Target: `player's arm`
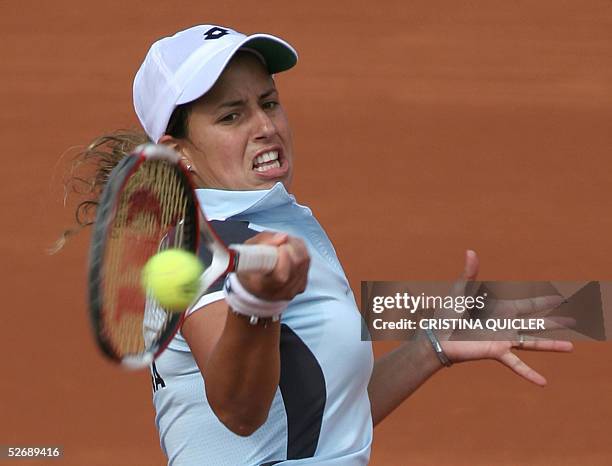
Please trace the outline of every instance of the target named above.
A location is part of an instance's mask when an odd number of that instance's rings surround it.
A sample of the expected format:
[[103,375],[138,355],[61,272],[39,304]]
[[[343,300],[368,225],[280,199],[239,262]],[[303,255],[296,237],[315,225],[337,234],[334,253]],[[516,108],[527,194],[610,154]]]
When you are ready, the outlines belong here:
[[[443,367],[435,352],[431,343],[424,332],[419,332],[415,340],[404,343],[395,350],[376,360],[368,389],[371,405],[373,424],[376,425],[395,409],[432,375]],[[478,259],[475,253],[467,251],[464,269],[459,284],[476,279],[479,267]]]
[[221,300],[208,305],[188,317],[182,327],[182,332],[206,382],[206,395],[212,409],[220,421],[234,433],[245,436],[251,434],[265,421],[277,387],[280,375],[279,342],[280,326],[278,322],[271,323],[265,328],[259,325],[250,325],[247,320],[229,312],[225,301]]
[[[432,345],[427,336],[421,333],[414,342],[408,342],[376,361],[368,389],[371,401],[372,416],[374,425],[378,423],[414,392],[418,387],[443,366],[434,351]],[[541,386],[546,385],[546,379],[520,359],[511,349],[520,349],[539,351],[568,352],[573,348],[571,342],[551,340],[525,341],[452,341],[446,340],[440,342],[443,350],[450,361],[454,363],[484,359],[492,359],[497,360],[528,381]],[[467,250],[464,272],[458,283],[465,285],[466,281],[475,280],[478,272],[479,262],[475,252]]]
[[368,391],[370,399],[373,424],[376,425],[395,409],[432,375],[443,367],[432,348],[431,344],[425,334],[412,341],[403,344],[398,348],[376,360],[368,387]]
[[[192,314],[183,324],[182,332],[206,381],[206,394],[211,407],[221,422],[238,435],[250,435],[265,422],[279,382],[280,374],[280,356],[279,352],[280,322],[274,322],[267,325],[251,325],[247,319],[231,312],[225,301],[221,300],[210,304]],[[270,301],[289,300],[305,289],[310,257],[301,239],[263,233],[247,242],[279,246],[278,262],[274,270],[267,274],[253,273],[239,277],[243,286],[256,296]]]

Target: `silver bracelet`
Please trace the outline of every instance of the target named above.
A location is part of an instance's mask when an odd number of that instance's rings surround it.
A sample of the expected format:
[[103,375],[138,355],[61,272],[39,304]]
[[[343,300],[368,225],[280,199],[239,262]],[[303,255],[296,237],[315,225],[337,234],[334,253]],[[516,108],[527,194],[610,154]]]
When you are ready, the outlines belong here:
[[432,330],[427,328],[425,332],[438,358],[442,364],[447,367],[451,367],[452,363],[444,351],[438,339],[435,335]]

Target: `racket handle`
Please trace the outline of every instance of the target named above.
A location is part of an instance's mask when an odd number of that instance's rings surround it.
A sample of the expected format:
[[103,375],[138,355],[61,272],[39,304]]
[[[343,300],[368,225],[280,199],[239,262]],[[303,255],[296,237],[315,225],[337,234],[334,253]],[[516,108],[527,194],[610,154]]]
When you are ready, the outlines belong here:
[[268,245],[255,245],[233,244],[228,247],[237,253],[237,264],[235,270],[237,272],[269,272],[273,270],[276,264],[278,257],[277,247]]

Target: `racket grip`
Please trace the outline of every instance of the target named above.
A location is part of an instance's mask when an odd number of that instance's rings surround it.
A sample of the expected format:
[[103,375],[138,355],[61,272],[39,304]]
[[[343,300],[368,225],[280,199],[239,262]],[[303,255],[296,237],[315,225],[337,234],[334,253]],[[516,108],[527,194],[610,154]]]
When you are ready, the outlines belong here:
[[236,272],[269,272],[273,270],[276,264],[278,257],[277,247],[268,245],[255,245],[233,244],[228,247],[237,253],[237,263],[235,269]]

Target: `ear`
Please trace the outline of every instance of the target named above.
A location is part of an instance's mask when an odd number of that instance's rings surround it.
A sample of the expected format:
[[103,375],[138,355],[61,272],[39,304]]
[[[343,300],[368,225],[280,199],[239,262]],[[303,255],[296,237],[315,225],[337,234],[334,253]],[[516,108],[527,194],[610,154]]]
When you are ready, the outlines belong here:
[[165,134],[159,139],[158,144],[162,144],[166,145],[170,147],[177,152],[180,153],[181,151],[179,140],[178,140],[172,136],[167,134]]
[[166,145],[170,147],[180,156],[181,160],[185,165],[189,171],[193,171],[192,168],[193,164],[188,155],[183,141],[175,138],[171,135],[165,134],[160,138],[158,143]]

